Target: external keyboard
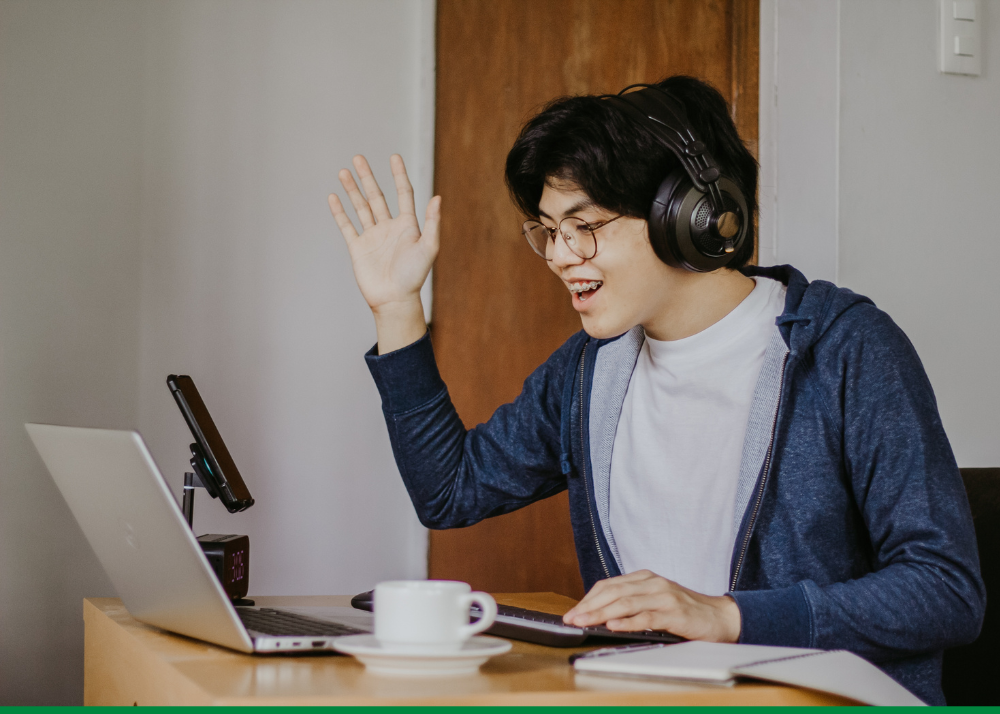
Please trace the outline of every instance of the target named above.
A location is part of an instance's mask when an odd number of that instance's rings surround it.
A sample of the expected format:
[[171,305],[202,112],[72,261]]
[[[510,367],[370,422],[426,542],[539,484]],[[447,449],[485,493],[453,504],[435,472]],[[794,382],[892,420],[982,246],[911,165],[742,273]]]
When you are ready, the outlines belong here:
[[[602,625],[583,628],[566,625],[561,616],[507,605],[498,605],[498,613],[495,623],[486,631],[491,634],[551,646],[570,647],[582,645],[585,641],[616,642],[633,642],[637,641],[669,643],[682,642],[682,638],[667,632],[650,630],[629,632],[613,631]],[[478,618],[479,611],[474,607],[472,611],[474,620]]]
[[315,619],[285,611],[268,608],[253,609],[240,607],[236,609],[246,629],[272,636],[334,636],[364,634],[365,631],[341,624]]
[[[610,630],[604,626],[581,628],[564,624],[561,616],[507,605],[498,605],[498,614],[495,622],[486,632],[493,635],[557,647],[570,647],[593,643],[633,642],[637,641],[671,643],[682,641],[681,637],[666,632],[649,630],[632,632],[620,632]],[[372,591],[356,595],[350,603],[359,610],[372,611]],[[480,614],[479,609],[472,607],[472,619],[477,620]]]

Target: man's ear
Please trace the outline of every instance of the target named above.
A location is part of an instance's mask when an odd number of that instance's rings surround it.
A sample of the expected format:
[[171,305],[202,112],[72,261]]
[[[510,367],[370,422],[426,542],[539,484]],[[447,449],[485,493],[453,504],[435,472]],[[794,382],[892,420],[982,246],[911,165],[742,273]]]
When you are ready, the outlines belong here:
[[648,244],[650,242],[649,225],[647,219],[632,219],[636,221],[636,230],[638,233],[640,230],[644,239]]

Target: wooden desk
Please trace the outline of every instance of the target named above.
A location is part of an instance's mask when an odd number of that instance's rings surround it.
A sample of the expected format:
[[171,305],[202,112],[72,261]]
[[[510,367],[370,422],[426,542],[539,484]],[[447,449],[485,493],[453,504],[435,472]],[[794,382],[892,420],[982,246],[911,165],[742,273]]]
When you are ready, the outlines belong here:
[[[360,662],[345,656],[275,656],[247,655],[163,631],[132,619],[118,598],[84,599],[85,645],[84,676],[84,705],[335,705],[409,704],[432,705],[623,705],[627,704],[734,705],[778,705],[853,704],[848,700],[790,687],[761,684],[741,684],[731,688],[634,680],[576,676],[566,657],[575,649],[552,648],[515,641],[511,651],[484,664],[478,675],[440,679],[399,679],[367,674]],[[575,601],[552,593],[496,595],[498,602],[561,614]],[[349,596],[317,597],[254,597],[259,606],[349,606]]]

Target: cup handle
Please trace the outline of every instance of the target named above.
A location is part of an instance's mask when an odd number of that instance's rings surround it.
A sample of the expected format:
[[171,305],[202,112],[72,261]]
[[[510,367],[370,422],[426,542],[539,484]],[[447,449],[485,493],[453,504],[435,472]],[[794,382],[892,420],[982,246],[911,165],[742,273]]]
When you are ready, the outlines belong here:
[[478,590],[463,596],[463,609],[468,609],[474,604],[478,604],[482,614],[481,618],[475,623],[463,626],[460,630],[460,639],[464,640],[489,628],[495,621],[497,614],[497,606],[493,597],[487,593]]

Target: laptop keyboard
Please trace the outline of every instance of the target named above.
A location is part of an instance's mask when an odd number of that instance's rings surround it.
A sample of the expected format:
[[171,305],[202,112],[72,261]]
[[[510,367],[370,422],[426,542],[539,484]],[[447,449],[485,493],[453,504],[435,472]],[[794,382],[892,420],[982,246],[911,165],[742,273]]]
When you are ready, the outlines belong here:
[[241,620],[247,629],[273,636],[338,636],[360,634],[366,634],[366,631],[341,624],[315,619],[285,611],[268,608],[253,609],[247,608],[236,608]]

